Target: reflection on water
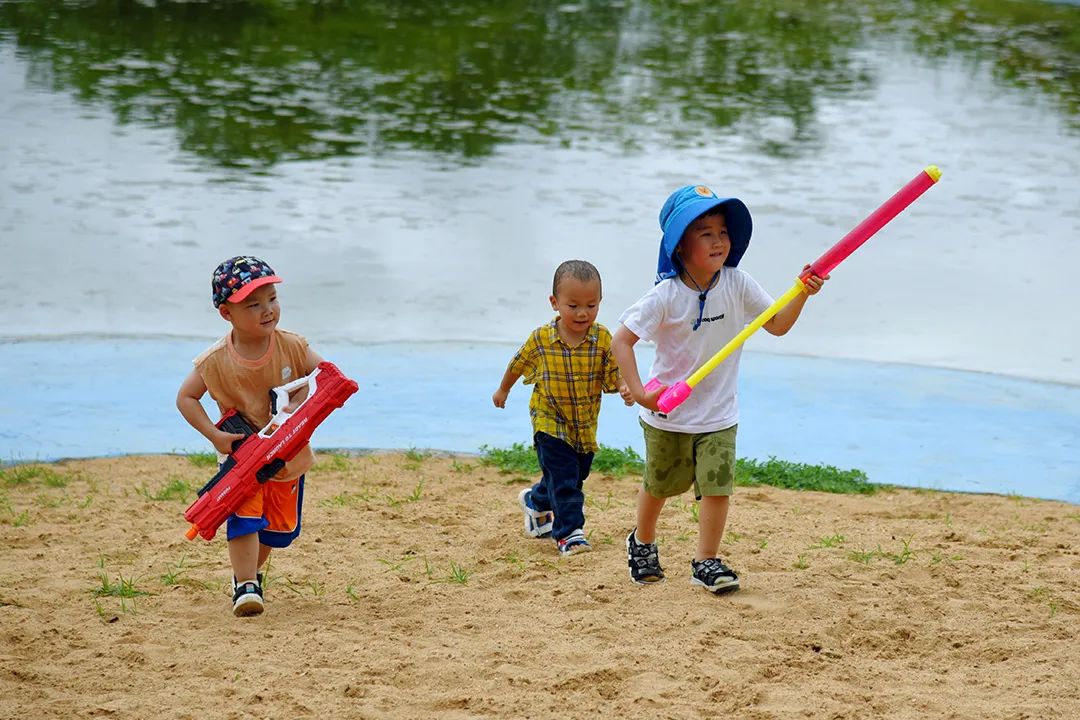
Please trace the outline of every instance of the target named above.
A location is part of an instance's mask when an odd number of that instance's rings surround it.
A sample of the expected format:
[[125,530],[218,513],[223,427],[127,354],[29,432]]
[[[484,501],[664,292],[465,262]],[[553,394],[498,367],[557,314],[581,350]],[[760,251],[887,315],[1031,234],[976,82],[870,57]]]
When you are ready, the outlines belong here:
[[118,121],[176,128],[182,148],[219,165],[257,170],[285,160],[314,159],[411,149],[472,163],[510,142],[636,150],[658,144],[692,149],[728,127],[755,141],[757,151],[769,157],[799,157],[820,147],[818,112],[823,97],[869,93],[877,78],[864,50],[869,38],[891,38],[928,57],[961,56],[974,65],[990,67],[996,79],[1051,99],[1075,129],[1080,89],[1080,8],[1010,0],[929,0],[810,3],[781,0],[690,2],[627,0],[623,2],[499,2],[456,0],[440,3],[360,2],[73,2],[43,0],[0,3],[0,42],[12,42],[29,65],[32,83],[54,90],[71,90],[82,102],[109,107]]
[[515,342],[547,316],[552,269],[571,256],[592,260],[603,273],[605,297],[599,320],[609,325],[648,287],[655,267],[658,205],[675,186],[701,181],[744,198],[754,214],[754,240],[742,265],[774,294],[789,287],[793,276],[929,162],[943,167],[944,180],[848,261],[790,335],[754,337],[749,350],[961,368],[1080,384],[1080,337],[1058,314],[1074,304],[1075,269],[1080,263],[1080,205],[1075,188],[1080,155],[1077,113],[1080,6],[1001,0],[667,1],[573,2],[451,0],[443,3],[0,1],[0,306],[0,339],[81,334],[212,336],[223,330],[208,301],[208,272],[225,257],[245,251],[265,256],[283,275],[284,324],[319,341],[366,342],[431,340]]

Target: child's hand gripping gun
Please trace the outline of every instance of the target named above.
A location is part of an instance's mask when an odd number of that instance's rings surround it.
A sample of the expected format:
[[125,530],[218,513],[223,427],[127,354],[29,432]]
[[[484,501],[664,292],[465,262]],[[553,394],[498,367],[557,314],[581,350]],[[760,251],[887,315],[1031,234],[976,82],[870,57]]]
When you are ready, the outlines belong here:
[[658,399],[658,406],[661,412],[668,414],[688,398],[697,384],[742,344],[746,339],[774,316],[804,290],[806,280],[812,275],[824,277],[872,236],[937,182],[942,172],[935,166],[927,167],[813,263],[796,280],[793,286],[748,325],[687,379],[668,387],[663,386],[657,378],[652,378],[644,387],[647,394],[665,388]]
[[[192,540],[198,535],[209,541],[213,538],[219,526],[241,505],[254,494],[259,484],[267,482],[298,454],[321,422],[359,389],[357,383],[343,375],[334,364],[324,361],[309,375],[272,390],[274,415],[266,427],[257,432],[234,410],[227,412],[216,425],[224,431],[245,434],[245,438],[234,443],[233,449],[217,473],[198,493],[198,497],[184,513],[184,517],[192,525],[185,535]],[[285,412],[290,393],[304,384],[308,387],[307,397],[291,412]]]

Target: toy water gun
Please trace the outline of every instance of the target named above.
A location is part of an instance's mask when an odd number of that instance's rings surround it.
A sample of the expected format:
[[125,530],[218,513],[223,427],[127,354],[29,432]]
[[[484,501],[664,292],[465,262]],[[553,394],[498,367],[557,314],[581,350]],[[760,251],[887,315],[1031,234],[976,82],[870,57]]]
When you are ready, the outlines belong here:
[[[259,485],[268,481],[298,454],[321,422],[359,389],[357,383],[343,375],[333,363],[323,361],[310,374],[271,391],[274,414],[267,426],[256,432],[236,410],[230,410],[215,424],[224,431],[245,434],[244,438],[235,442],[232,450],[218,472],[198,493],[198,497],[184,513],[184,517],[191,525],[185,536],[192,541],[198,534],[208,541],[212,539],[220,525],[256,492]],[[288,406],[290,392],[304,385],[308,385],[308,396],[290,414],[276,408]]]
[[[669,413],[687,399],[697,385],[751,335],[774,316],[805,289],[805,282],[812,275],[824,277],[893,218],[906,208],[939,180],[941,172],[936,166],[930,165],[904,186],[894,195],[816,260],[796,280],[793,286],[749,324],[695,372],[686,379],[666,388],[658,399],[658,406],[662,413]],[[657,378],[653,378],[643,387],[647,393],[664,387]]]

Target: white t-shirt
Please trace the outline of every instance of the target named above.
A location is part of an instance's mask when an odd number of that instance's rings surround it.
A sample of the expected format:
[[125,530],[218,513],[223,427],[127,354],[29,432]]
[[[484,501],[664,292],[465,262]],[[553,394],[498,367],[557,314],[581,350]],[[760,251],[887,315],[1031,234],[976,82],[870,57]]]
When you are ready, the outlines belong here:
[[[661,281],[621,315],[618,321],[641,339],[654,342],[656,347],[655,359],[649,375],[667,386],[684,380],[707,361],[749,323],[772,304],[773,300],[753,278],[738,268],[724,267],[716,284],[707,294],[701,325],[695,332],[692,328],[699,315],[699,292],[687,286],[677,277]],[[729,428],[738,423],[737,378],[741,346],[699,383],[687,400],[668,415],[642,408],[639,415],[644,422],[659,429],[688,433],[712,432]]]

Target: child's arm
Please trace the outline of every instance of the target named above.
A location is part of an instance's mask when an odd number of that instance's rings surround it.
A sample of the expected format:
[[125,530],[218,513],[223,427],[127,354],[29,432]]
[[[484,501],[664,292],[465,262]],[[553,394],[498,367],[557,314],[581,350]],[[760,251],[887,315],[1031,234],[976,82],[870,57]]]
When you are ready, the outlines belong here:
[[504,373],[498,389],[495,392],[492,397],[494,405],[499,408],[505,408],[505,402],[510,391],[513,386],[521,376],[521,374],[513,371],[509,366]]
[[210,441],[217,451],[223,454],[229,454],[232,450],[233,441],[244,439],[244,434],[226,432],[217,428],[207,414],[200,401],[201,397],[206,393],[207,389],[202,378],[194,368],[181,384],[176,401],[177,408],[188,423]]
[[493,404],[499,408],[505,408],[505,401],[511,389],[518,379],[525,376],[527,382],[532,380],[536,370],[536,363],[539,356],[538,337],[537,331],[534,331],[516,353],[509,363],[498,388],[492,396]]
[[[805,292],[799,294],[767,322],[762,326],[766,331],[775,336],[781,336],[787,333],[793,326],[799,317],[810,295],[817,294],[821,289],[825,281],[829,279],[829,274],[822,278],[816,275],[810,275],[805,282]],[[805,265],[803,271],[809,269],[811,265]]]
[[[658,411],[657,401],[663,388],[647,394],[641,382],[633,347],[641,338],[621,324],[612,338],[612,353],[618,366],[629,395],[630,399],[653,411]],[[623,399],[627,401],[627,396],[623,394]]]
[[634,401],[626,382],[622,379],[621,372],[610,347],[609,347],[604,357],[607,370],[605,376],[602,389],[603,392],[613,393],[617,392],[627,406],[632,406]]

